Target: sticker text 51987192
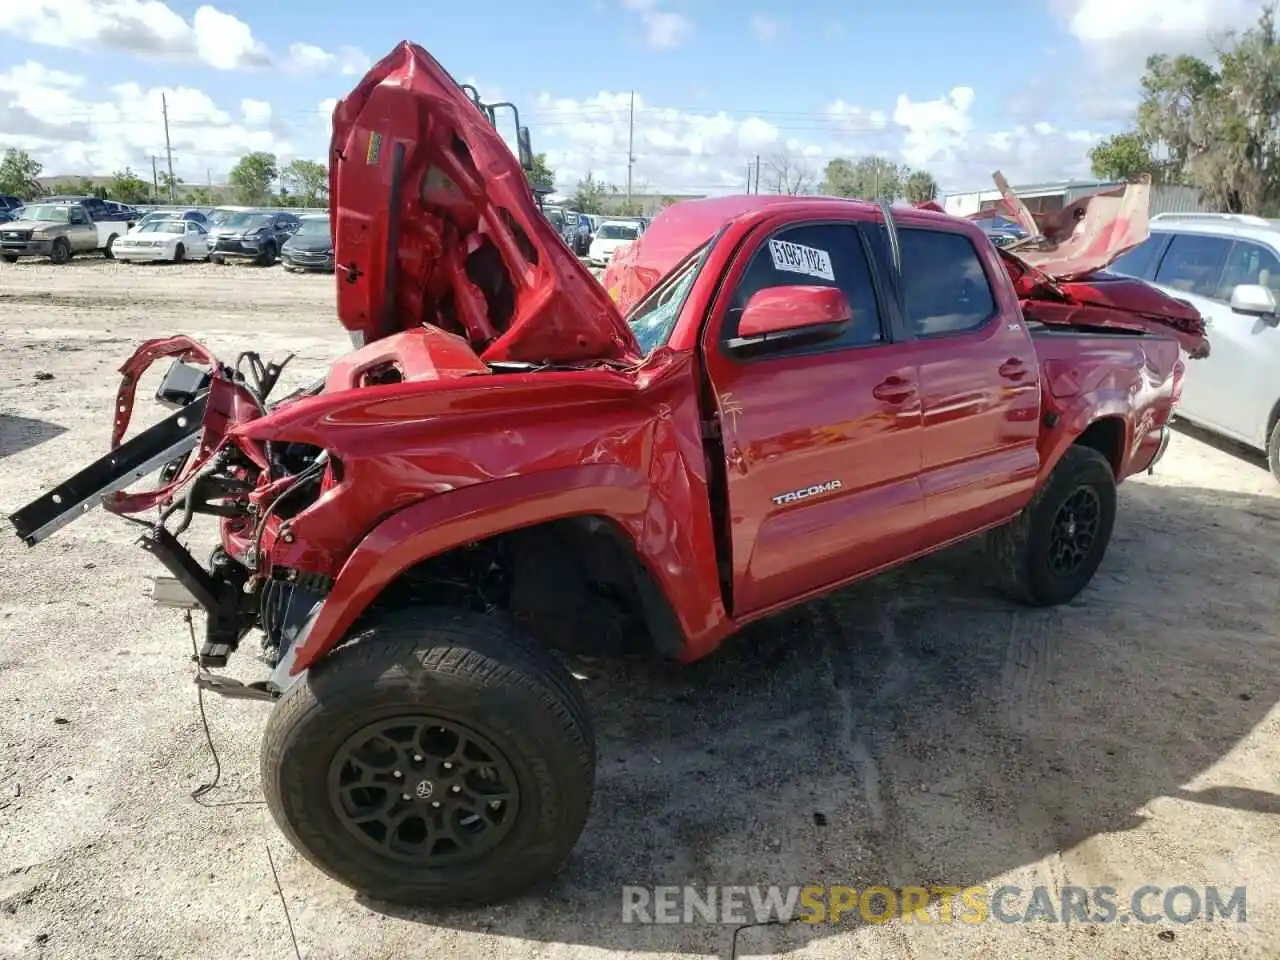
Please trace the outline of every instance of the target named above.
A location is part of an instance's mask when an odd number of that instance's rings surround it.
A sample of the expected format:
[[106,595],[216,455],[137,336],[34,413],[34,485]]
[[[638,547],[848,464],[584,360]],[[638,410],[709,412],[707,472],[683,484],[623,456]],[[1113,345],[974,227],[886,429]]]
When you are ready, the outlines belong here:
[[775,269],[819,278],[834,282],[834,275],[830,256],[827,251],[784,241],[770,239],[768,245]]

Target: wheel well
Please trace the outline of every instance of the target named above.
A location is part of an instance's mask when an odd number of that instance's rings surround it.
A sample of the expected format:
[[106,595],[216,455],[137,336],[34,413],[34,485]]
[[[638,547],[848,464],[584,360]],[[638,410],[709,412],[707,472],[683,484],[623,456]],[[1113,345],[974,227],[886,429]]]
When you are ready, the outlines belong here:
[[1275,429],[1277,422],[1280,422],[1280,400],[1277,400],[1271,411],[1267,421],[1267,427],[1266,432],[1263,438],[1264,450],[1266,445],[1269,444],[1271,436]]
[[381,592],[360,619],[405,606],[449,606],[510,615],[552,649],[605,657],[651,652],[672,656],[684,645],[679,622],[655,579],[636,553],[630,537],[611,519],[594,515],[565,518],[494,535],[429,558],[405,570]]
[[1119,475],[1122,465],[1125,429],[1123,420],[1118,417],[1106,417],[1094,422],[1074,440],[1074,444],[1091,448],[1102,454],[1107,459],[1116,475]]

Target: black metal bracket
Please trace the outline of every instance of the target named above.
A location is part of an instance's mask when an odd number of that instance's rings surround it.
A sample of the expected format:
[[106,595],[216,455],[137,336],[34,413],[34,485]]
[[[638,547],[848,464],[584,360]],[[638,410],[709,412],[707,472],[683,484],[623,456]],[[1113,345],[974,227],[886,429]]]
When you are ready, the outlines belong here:
[[138,545],[157,559],[206,612],[206,637],[197,657],[200,668],[224,667],[240,640],[252,625],[252,607],[245,604],[243,591],[247,570],[229,561],[216,568],[218,575],[205,570],[172,533],[160,526],[154,526],[138,539]]
[[206,392],[168,417],[129,440],[8,517],[18,536],[29,546],[34,546],[67,524],[100,505],[112,494],[122,490],[161,467],[184,456],[196,447],[202,428],[208,397]]

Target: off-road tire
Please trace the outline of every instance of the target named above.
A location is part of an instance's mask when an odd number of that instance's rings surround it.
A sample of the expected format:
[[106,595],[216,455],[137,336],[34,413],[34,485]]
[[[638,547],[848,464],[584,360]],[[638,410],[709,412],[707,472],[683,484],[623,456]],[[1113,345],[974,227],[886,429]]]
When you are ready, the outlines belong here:
[[182,243],[178,243],[175,247],[174,258],[173,262],[176,264],[184,262],[185,258],[185,248]]
[[72,253],[70,245],[66,238],[60,237],[55,239],[52,248],[50,258],[52,263],[61,265],[71,261]]
[[104,259],[114,259],[113,247],[118,238],[118,234],[111,234],[108,239],[107,243],[103,249],[103,253]]
[[4,262],[10,264],[14,264],[18,262],[19,258],[17,255],[9,254],[2,254],[0,258]]
[[[1027,507],[1015,519],[987,533],[987,551],[999,586],[1016,601],[1037,606],[1051,606],[1069,602],[1088,585],[1106,553],[1116,518],[1116,483],[1114,473],[1106,457],[1092,448],[1075,445],[1067,450]],[[1097,494],[1100,512],[1097,536],[1079,568],[1064,576],[1055,575],[1049,565],[1051,537],[1054,523],[1063,504],[1078,491],[1087,486]]]
[[[306,859],[333,879],[369,897],[387,902],[434,907],[487,904],[509,899],[554,876],[565,862],[587,821],[594,789],[595,745],[591,724],[575,680],[552,654],[526,638],[505,618],[442,608],[410,608],[382,615],[311,669],[276,704],[265,728],[260,771],[268,806],[279,827]],[[510,830],[488,853],[468,862],[427,866],[405,863],[368,848],[344,823],[330,794],[330,766],[344,742],[371,723],[405,715],[434,717],[469,727],[494,744],[513,773],[519,799]]]
[[1267,452],[1267,460],[1270,471],[1275,479],[1280,482],[1280,420],[1272,428],[1268,439]]

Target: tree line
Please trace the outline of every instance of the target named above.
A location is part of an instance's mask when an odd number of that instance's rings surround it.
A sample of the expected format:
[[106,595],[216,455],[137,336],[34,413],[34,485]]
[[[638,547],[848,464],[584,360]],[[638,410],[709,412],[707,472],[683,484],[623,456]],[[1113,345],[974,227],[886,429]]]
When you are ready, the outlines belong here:
[[[328,205],[329,169],[322,163],[300,159],[281,165],[274,153],[254,152],[244,156],[233,166],[228,179],[235,201],[247,205],[323,207]],[[213,206],[226,201],[225,193],[206,186],[186,184],[180,177],[170,178],[167,172],[158,173],[154,181],[146,180],[128,166],[116,171],[105,184],[86,178],[63,185],[67,193],[97,197],[128,204],[175,203],[200,207]],[[39,179],[44,167],[26,151],[10,148],[0,159],[0,194],[13,195],[29,200],[49,194]]]
[[1153,183],[1195,187],[1205,199],[1222,211],[1280,217],[1280,37],[1277,32],[1276,4],[1264,6],[1256,23],[1247,30],[1226,32],[1212,42],[1216,64],[1188,55],[1155,55],[1147,59],[1141,83],[1141,96],[1132,127],[1101,142],[1090,154],[1093,172],[1100,180],[1129,181],[1150,173]]

